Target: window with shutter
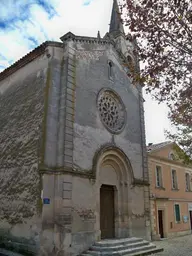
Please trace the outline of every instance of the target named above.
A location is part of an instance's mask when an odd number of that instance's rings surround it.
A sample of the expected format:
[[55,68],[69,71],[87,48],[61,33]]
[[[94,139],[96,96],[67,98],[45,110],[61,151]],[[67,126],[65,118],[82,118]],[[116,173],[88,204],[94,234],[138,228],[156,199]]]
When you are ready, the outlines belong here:
[[162,171],[160,166],[156,166],[156,187],[162,187]]
[[178,189],[177,178],[176,170],[172,170],[172,189]]
[[186,186],[186,191],[190,191],[190,177],[189,173],[187,173],[185,174]]
[[180,208],[179,204],[175,204],[175,216],[176,222],[180,222],[181,218],[180,217]]

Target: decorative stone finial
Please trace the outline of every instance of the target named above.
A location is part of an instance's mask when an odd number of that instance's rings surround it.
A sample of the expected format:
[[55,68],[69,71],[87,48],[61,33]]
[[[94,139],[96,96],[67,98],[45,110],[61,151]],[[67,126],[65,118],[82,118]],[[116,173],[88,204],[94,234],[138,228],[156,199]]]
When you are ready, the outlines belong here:
[[98,39],[100,40],[101,39],[100,32],[101,31],[98,31],[97,36]]

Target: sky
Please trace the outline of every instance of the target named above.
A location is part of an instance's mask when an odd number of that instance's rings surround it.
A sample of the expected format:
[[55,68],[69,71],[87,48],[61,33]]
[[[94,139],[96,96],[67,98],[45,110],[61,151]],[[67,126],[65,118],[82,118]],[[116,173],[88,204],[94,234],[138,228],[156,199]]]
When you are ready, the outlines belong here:
[[[60,41],[60,37],[70,31],[76,35],[87,36],[97,36],[98,29],[103,37],[109,28],[112,5],[112,0],[0,0],[0,72],[9,66],[43,42],[47,40]],[[146,137],[147,143],[158,143],[167,140],[164,134],[165,129],[170,130],[171,128],[170,123],[167,117],[168,110],[165,104],[160,104],[160,105],[144,92],[144,97]]]

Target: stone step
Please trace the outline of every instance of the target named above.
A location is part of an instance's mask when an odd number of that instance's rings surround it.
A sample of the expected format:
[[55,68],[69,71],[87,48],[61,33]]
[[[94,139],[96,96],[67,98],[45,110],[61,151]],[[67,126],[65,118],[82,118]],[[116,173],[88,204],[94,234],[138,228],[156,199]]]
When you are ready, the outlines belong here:
[[137,238],[133,237],[131,238],[115,239],[108,239],[102,240],[98,242],[95,242],[94,246],[105,247],[107,247],[119,245],[124,245],[140,242],[144,241],[143,240],[142,238]]
[[88,249],[87,254],[94,256],[100,256],[100,255],[104,256],[108,256],[112,255],[116,256],[123,255],[132,255],[133,253],[137,253],[142,251],[142,252],[154,250],[156,247],[155,245],[151,244],[143,246],[142,246],[135,248],[123,249],[116,251],[93,251],[89,250]]
[[101,252],[108,251],[119,251],[123,249],[123,250],[128,249],[135,248],[143,246],[149,245],[149,243],[150,242],[142,240],[144,241],[142,241],[129,243],[121,244],[117,244],[114,246],[115,245],[108,246],[104,247],[106,246],[99,246],[94,245],[90,247],[90,251],[103,251]]
[[155,255],[157,253],[163,251],[163,249],[159,248],[156,247],[156,245],[148,241],[139,238],[131,237],[133,238],[115,239],[102,240],[98,242],[97,242],[92,246],[91,246],[89,250],[81,255],[82,256],[110,256],[112,255],[117,256],[122,255],[133,256],[137,256],[153,254]]

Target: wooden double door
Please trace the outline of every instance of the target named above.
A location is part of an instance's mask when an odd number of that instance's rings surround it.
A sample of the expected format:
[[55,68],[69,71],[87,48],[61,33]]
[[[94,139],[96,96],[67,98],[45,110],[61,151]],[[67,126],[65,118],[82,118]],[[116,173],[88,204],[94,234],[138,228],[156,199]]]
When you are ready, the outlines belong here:
[[114,238],[115,234],[115,230],[114,211],[114,186],[102,185],[100,189],[100,223],[101,235],[101,239],[107,239]]

